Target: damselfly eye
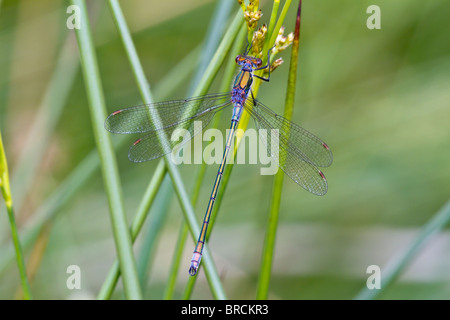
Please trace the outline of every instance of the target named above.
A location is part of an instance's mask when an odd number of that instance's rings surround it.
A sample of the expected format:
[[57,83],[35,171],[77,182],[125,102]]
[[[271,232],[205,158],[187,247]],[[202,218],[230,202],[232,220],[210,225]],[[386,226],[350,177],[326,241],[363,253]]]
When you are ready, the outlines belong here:
[[235,60],[237,64],[241,64],[239,63],[242,62],[243,58],[241,55],[238,55]]
[[260,67],[262,64],[262,60],[260,58],[256,58],[258,59],[255,59],[255,63],[257,67]]

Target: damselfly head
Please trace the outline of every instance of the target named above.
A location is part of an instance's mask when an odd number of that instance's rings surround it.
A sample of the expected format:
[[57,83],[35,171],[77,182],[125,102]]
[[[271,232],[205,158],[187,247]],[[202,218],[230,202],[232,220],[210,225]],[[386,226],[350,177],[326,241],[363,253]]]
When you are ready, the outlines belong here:
[[237,64],[242,66],[246,64],[249,64],[254,68],[260,67],[262,65],[262,61],[260,58],[256,58],[251,56],[248,56],[238,55],[235,60]]

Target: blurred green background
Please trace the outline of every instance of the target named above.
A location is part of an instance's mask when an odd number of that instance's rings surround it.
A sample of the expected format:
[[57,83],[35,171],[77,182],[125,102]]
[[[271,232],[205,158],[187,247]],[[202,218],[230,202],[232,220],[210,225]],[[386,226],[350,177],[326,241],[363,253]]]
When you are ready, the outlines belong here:
[[[285,178],[269,299],[352,299],[366,286],[368,265],[384,267],[392,257],[404,251],[421,229],[446,202],[450,194],[450,1],[391,0],[363,1],[303,0],[298,83],[293,121],[322,138],[333,150],[334,164],[324,170],[329,184],[328,194],[322,198],[309,193]],[[48,197],[62,187],[64,180],[95,146],[83,79],[78,63],[78,48],[66,25],[68,1],[46,0],[2,0],[0,10],[0,125],[12,177],[13,197],[18,206],[16,214],[22,237],[49,203]],[[28,264],[33,266],[32,292],[36,299],[95,298],[115,257],[114,244],[100,169],[90,175],[89,181],[58,210],[37,239],[25,250]],[[193,63],[182,64],[176,72],[184,76],[181,85],[173,86],[174,81],[162,82],[177,64],[203,43],[217,2],[209,0],[174,1],[133,0],[120,2],[156,100],[186,98],[195,71],[181,72]],[[209,244],[228,298],[254,300],[273,178],[259,175],[260,165],[235,165]],[[108,111],[139,104],[139,94],[108,8],[102,1],[88,1]],[[407,267],[398,280],[380,295],[381,299],[449,299],[450,292],[450,234],[445,230],[430,241]],[[152,227],[152,214],[135,246],[138,264],[146,266],[145,298],[162,299],[182,216],[176,197],[170,197],[165,218],[155,238],[156,247],[147,254],[143,245]],[[129,136],[128,142],[116,148],[128,217],[130,222],[158,161],[136,164],[127,160],[127,148],[136,137]],[[11,249],[10,233],[2,199],[0,218],[0,299],[16,298],[19,282],[17,268],[6,255]],[[290,48],[282,54],[286,61],[261,88],[258,98],[277,113],[283,111]],[[208,166],[196,211],[200,224],[218,166]],[[189,240],[186,245],[183,264],[178,277],[176,298],[180,297],[189,276],[187,271],[194,244]],[[82,289],[70,291],[66,288],[67,266],[79,265],[82,272]],[[381,30],[368,30],[366,8],[373,3],[381,7]],[[187,189],[193,188],[197,165],[182,165],[180,169]],[[202,271],[192,297],[199,299],[212,297]],[[286,20],[286,31],[293,31],[297,4],[294,0]],[[260,1],[264,15],[260,24],[269,20],[271,1]],[[230,111],[222,116],[220,129],[229,128]],[[55,130],[44,135],[50,121],[55,121]],[[60,113],[46,107],[61,104]],[[120,283],[114,297],[123,298]],[[237,1],[232,5],[231,16],[239,9]],[[154,206],[164,206],[164,199],[158,199]],[[53,80],[57,90],[48,93]],[[62,49],[69,34],[67,52]],[[196,61],[199,55],[194,52],[190,61]],[[220,85],[220,73],[214,87]]]

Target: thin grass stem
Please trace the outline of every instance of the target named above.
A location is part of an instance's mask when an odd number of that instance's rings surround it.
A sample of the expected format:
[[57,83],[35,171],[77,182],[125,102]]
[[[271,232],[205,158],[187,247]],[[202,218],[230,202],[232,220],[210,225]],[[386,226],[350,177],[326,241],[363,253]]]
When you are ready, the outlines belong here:
[[144,233],[142,235],[142,240],[137,261],[138,273],[141,285],[143,288],[143,294],[147,289],[148,279],[151,274],[152,276],[152,267],[160,265],[159,260],[153,259],[156,247],[158,237],[162,232],[162,228],[167,217],[173,196],[173,189],[171,180],[169,175],[166,173],[160,188],[157,189],[158,193],[157,198],[155,198],[152,205],[152,209],[149,213],[150,218]]
[[79,46],[81,63],[88,97],[94,135],[100,158],[105,190],[107,195],[116,248],[120,264],[126,298],[131,299],[141,299],[142,295],[139,285],[135,259],[133,254],[131,237],[126,219],[119,175],[111,139],[103,125],[107,115],[100,76],[95,51],[91,34],[88,16],[85,1],[79,0],[71,0],[72,4],[78,6],[80,10],[81,21],[83,21],[83,25],[80,29],[75,29]]
[[267,32],[267,39],[271,39],[271,37],[274,31],[275,25],[279,7],[280,0],[274,0],[268,27]]
[[[166,172],[165,166],[163,162],[160,162],[156,169],[154,174],[148,186],[138,209],[130,231],[133,243],[135,241],[144,223],[152,203],[155,198],[158,191],[157,185],[161,184]],[[119,278],[120,274],[119,262],[117,259],[113,264],[109,271],[97,298],[101,300],[105,300],[110,299]]]
[[0,187],[5,203],[9,220],[12,238],[15,250],[17,264],[23,292],[24,299],[29,300],[32,298],[31,291],[27,276],[26,271],[23,254],[21,247],[20,240],[18,235],[17,228],[14,215],[13,203],[10,186],[8,168],[6,156],[3,145],[2,137],[0,131]]
[[[284,177],[284,172],[279,170],[275,176],[274,181],[270,208],[266,233],[263,250],[262,260],[259,278],[256,298],[260,300],[263,299],[267,299],[269,287],[273,258],[275,247],[276,231],[277,231],[279,215]],[[284,117],[291,121],[294,108],[296,81],[299,47],[301,16],[301,0],[299,2],[294,37],[292,47],[287,88],[284,113]]]
[[[278,35],[279,31],[282,26],[284,22],[284,20],[289,9],[291,2],[291,0],[286,0],[286,1],[281,12],[276,24],[271,34],[270,40],[269,40],[268,44],[272,44],[276,42],[275,41]],[[269,48],[268,46],[267,49]]]

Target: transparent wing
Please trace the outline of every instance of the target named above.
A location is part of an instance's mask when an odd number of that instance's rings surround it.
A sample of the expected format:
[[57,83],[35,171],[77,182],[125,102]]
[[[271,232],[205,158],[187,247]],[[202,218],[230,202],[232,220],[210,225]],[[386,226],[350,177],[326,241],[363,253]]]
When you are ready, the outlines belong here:
[[260,132],[260,138],[266,146],[269,153],[278,164],[283,171],[295,182],[311,193],[318,195],[322,195],[326,194],[328,188],[326,179],[324,175],[316,166],[329,166],[332,161],[332,155],[330,150],[326,144],[318,138],[304,129],[275,113],[258,101],[250,98],[246,103],[245,108],[251,114],[254,119],[258,129],[265,129],[265,132]]
[[170,126],[151,132],[146,136],[135,141],[133,145],[130,147],[128,155],[129,159],[134,162],[142,162],[155,159],[163,156],[169,153],[175,148],[181,147],[189,141],[196,135],[202,132],[203,130],[209,123],[217,111],[231,105],[230,101],[218,105],[210,108],[202,113],[198,114],[194,117],[190,117],[188,121],[179,122],[175,125]]
[[183,100],[177,100],[161,102],[127,108],[116,111],[109,115],[105,122],[105,128],[112,133],[128,134],[135,133],[142,133],[149,132],[175,126],[201,116],[204,113],[214,110],[230,101],[231,93],[225,93],[223,94],[214,94],[191,98]]
[[327,144],[313,134],[292,122],[274,112],[256,99],[254,103],[252,98],[249,98],[245,106],[253,116],[256,121],[264,125],[272,128],[279,129],[280,138],[285,144],[289,145],[289,149],[291,149],[306,161],[318,167],[326,167],[330,166],[333,160],[332,152],[331,151]]

